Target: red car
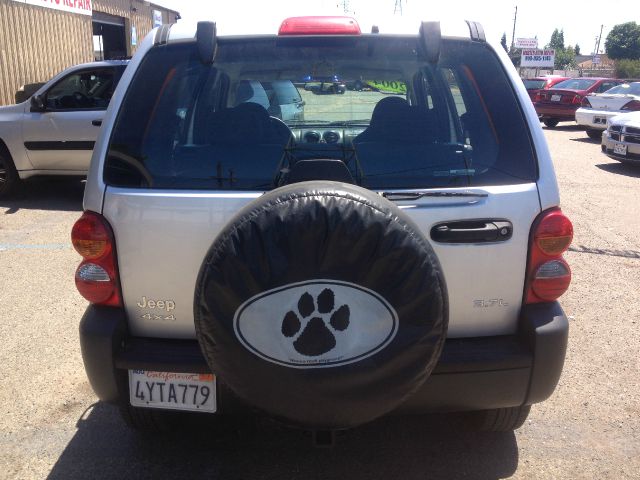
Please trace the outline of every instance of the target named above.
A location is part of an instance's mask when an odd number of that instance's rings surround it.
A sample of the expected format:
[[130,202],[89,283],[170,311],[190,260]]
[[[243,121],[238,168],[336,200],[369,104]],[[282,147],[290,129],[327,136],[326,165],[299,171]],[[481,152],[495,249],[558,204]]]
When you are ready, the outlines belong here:
[[568,79],[568,77],[548,75],[546,76],[524,79],[522,80],[528,93],[531,98],[532,102],[537,100],[537,95],[542,91],[551,88],[555,85],[560,82]]
[[545,125],[550,128],[554,127],[561,121],[575,121],[575,112],[579,108],[583,98],[590,93],[601,93],[619,84],[623,83],[623,80],[607,78],[570,78],[558,83],[552,88],[545,90],[539,92],[534,101],[534,106],[538,115]]

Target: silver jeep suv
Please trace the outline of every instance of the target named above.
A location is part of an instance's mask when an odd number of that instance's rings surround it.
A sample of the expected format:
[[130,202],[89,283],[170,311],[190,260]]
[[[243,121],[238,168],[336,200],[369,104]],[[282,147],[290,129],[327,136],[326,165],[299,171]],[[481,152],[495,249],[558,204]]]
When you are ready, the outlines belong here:
[[[362,34],[356,20],[339,17],[298,17],[285,20],[277,35],[220,37],[213,22],[200,22],[196,28],[161,26],[144,39],[115,92],[93,154],[84,200],[84,213],[73,228],[72,241],[83,258],[75,277],[78,290],[90,303],[80,324],[81,346],[87,374],[99,399],[119,405],[125,421],[137,428],[166,428],[171,410],[220,414],[246,408],[319,433],[357,426],[391,412],[464,412],[473,426],[487,430],[512,430],[523,424],[532,404],[550,397],[561,375],[569,325],[557,300],[568,288],[572,274],[562,255],[572,241],[572,223],[561,213],[554,170],[538,119],[520,79],[501,47],[488,44],[481,25],[468,21],[447,32],[438,22],[425,22],[408,35]],[[349,90],[340,95],[317,95],[298,87],[305,115],[283,119],[272,115],[259,103],[238,100],[237,88],[250,82],[298,82],[312,74],[394,88]]]

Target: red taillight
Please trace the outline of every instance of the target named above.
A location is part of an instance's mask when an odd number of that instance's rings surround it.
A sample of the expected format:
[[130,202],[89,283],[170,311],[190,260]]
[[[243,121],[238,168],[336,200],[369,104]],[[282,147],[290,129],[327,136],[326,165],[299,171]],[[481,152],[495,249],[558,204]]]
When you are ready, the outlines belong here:
[[575,95],[572,100],[572,104],[581,104],[584,97],[580,95]]
[[535,222],[531,236],[529,258],[527,273],[525,303],[534,303],[554,301],[562,295],[568,289],[571,279],[571,270],[561,255],[568,249],[573,237],[573,228],[569,219],[558,209],[553,209],[543,213]]
[[97,213],[86,211],[74,225],[71,236],[74,247],[84,259],[77,269],[75,275],[76,286],[81,295],[94,304],[117,306],[121,306],[121,299],[116,262],[114,238],[112,230],[106,219]]
[[533,99],[534,102],[538,102],[542,100],[543,96],[539,91],[535,93]]
[[592,108],[592,106],[589,101],[587,97],[584,97],[581,102],[581,107],[590,108]]
[[360,35],[361,33],[359,25],[355,19],[349,17],[331,16],[308,16],[306,17],[291,17],[284,20],[279,29],[278,35],[284,36],[289,35]]
[[640,111],[640,101],[636,100],[634,100],[629,102],[622,107],[621,106],[621,110],[630,111]]

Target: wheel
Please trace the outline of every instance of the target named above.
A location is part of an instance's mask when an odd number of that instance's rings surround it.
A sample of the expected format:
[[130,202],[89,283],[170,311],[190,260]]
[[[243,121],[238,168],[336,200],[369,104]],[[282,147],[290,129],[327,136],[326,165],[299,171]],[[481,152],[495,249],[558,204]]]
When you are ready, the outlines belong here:
[[557,119],[544,119],[543,122],[548,128],[553,128],[557,126],[559,122]]
[[18,173],[10,156],[9,156],[8,152],[0,150],[0,198],[7,197],[16,191],[21,183]]
[[393,203],[375,193],[354,185],[321,180],[296,183],[275,189],[245,206],[219,233],[205,257],[195,286],[194,321],[200,347],[209,365],[239,398],[260,410],[287,423],[315,430],[336,430],[360,425],[393,410],[425,382],[438,360],[446,335],[448,316],[446,287],[439,263],[431,246],[411,219]]
[[493,432],[507,432],[515,430],[521,427],[526,420],[530,412],[531,406],[522,406],[470,412],[464,414],[464,420],[465,426],[474,431]]
[[586,132],[589,138],[596,140],[601,140],[603,131],[601,130],[591,129],[587,129]]

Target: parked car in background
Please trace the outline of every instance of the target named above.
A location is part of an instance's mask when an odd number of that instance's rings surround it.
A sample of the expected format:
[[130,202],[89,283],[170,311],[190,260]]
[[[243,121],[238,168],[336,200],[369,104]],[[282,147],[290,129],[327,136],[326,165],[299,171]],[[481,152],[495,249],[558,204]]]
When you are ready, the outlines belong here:
[[534,106],[541,120],[547,127],[552,128],[556,126],[560,121],[575,121],[575,113],[581,104],[583,98],[590,93],[601,93],[624,82],[620,80],[605,78],[571,78],[558,83],[552,88],[539,92],[539,94],[534,102]]
[[304,89],[315,94],[344,94],[347,89],[345,83],[336,75],[326,77],[320,77],[310,76],[305,78],[306,81],[304,85]]
[[251,102],[256,103],[264,107],[271,115],[284,121],[291,120],[304,120],[304,107],[305,103],[302,99],[298,90],[290,80],[276,80],[259,82],[254,80],[240,80],[236,87],[236,105],[247,102]]
[[105,61],[78,65],[70,68],[57,75],[22,103],[0,108],[0,198],[15,190],[21,180],[37,175],[86,175],[89,165],[94,144],[105,112],[116,87],[127,65],[128,61]]
[[611,158],[626,164],[640,165],[640,111],[635,111],[630,113],[620,114],[608,119],[607,123],[607,127],[602,136],[602,152]]
[[560,76],[552,75],[545,75],[547,76],[535,77],[536,78],[523,79],[523,82],[532,101],[536,101],[539,93],[544,90],[551,88],[555,85],[560,82],[568,79],[569,77]]
[[633,82],[631,83],[618,85],[610,89],[603,93],[591,94],[583,98],[581,105],[576,112],[575,117],[578,124],[585,127],[587,135],[591,138],[599,140],[606,127],[608,119],[622,113],[626,113],[634,111],[640,111],[640,82]]

